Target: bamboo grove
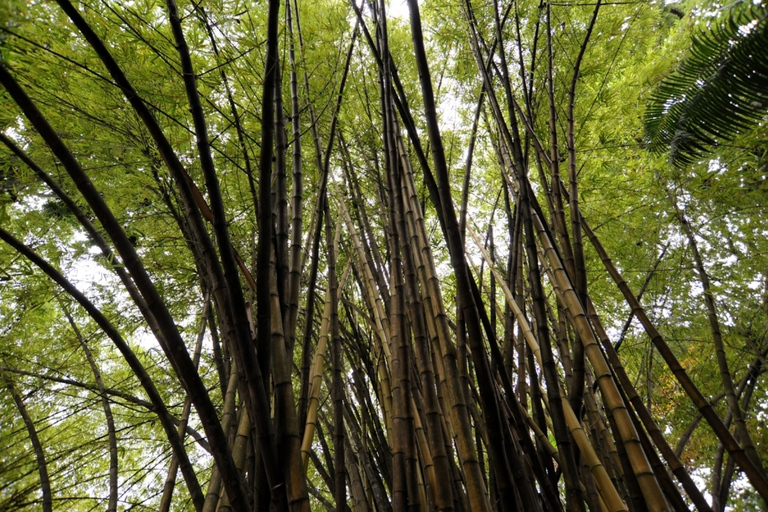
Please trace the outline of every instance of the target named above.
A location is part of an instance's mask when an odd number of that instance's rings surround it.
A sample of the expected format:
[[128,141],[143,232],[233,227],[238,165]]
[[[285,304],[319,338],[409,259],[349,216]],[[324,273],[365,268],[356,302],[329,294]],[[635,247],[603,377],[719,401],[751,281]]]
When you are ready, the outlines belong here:
[[[683,175],[644,149],[638,128],[642,99],[665,66],[646,62],[655,51],[680,56],[682,11],[652,2],[583,3],[459,0],[444,3],[248,1],[12,1],[0,8],[0,198],[0,408],[0,510],[391,511],[715,511],[768,503],[766,390],[765,232],[758,222],[766,204],[760,173],[727,151]],[[721,198],[717,217],[700,196],[730,177],[729,158],[753,217]],[[753,285],[726,282],[753,256]],[[732,259],[716,256],[718,237],[730,243]],[[680,331],[701,343],[691,348],[679,343]],[[707,6],[683,5],[692,18]],[[598,158],[594,145],[614,148]]]

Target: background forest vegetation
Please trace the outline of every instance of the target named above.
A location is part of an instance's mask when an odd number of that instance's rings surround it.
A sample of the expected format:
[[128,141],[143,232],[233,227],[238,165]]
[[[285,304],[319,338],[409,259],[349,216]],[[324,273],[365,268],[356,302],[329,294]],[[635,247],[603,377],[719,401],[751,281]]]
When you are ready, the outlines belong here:
[[766,7],[760,1],[724,5],[704,0],[661,1],[355,0],[129,0],[5,0],[0,9],[0,510],[391,511],[551,511],[766,510],[768,447],[768,243]]

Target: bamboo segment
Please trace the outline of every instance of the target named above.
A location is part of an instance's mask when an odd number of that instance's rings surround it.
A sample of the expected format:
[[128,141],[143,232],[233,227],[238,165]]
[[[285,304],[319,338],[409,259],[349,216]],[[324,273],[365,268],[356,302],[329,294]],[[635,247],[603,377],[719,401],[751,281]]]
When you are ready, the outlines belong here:
[[[597,483],[600,494],[610,512],[627,511],[627,508],[621,499],[606,470],[600,461],[593,447],[582,428],[568,400],[562,399],[561,401],[567,425]],[[506,282],[492,263],[490,257],[472,228],[468,225],[467,230],[497,279],[497,283],[501,286],[509,306],[512,310],[530,348],[536,358],[539,365],[543,365],[541,350],[528,322],[516,302]]]
[[[236,393],[239,381],[239,378],[236,366],[233,364],[224,400],[222,419],[222,430],[228,434],[236,417],[235,411],[236,399]],[[218,503],[220,498],[221,490],[222,478],[217,466],[213,466],[212,472],[202,510],[204,512],[215,512]]]
[[[419,457],[421,462],[420,467],[422,471],[426,474],[426,478],[430,485],[431,503],[437,503],[438,484],[435,475],[434,463],[425,431],[424,426],[421,419],[421,415],[417,413],[414,416],[414,425]],[[421,502],[425,507],[427,503],[426,494],[423,495]],[[418,411],[415,401],[412,400],[411,406],[414,411]]]
[[604,455],[604,460],[608,459],[613,467],[619,473],[619,477],[624,475],[621,469],[621,464],[616,446],[599,411],[594,393],[587,392],[585,395],[585,402],[588,412],[593,419],[592,421],[596,424],[597,429],[597,433],[604,442],[607,449],[607,456]]
[[562,399],[566,422],[581,452],[583,460],[589,467],[593,474],[601,496],[606,505],[610,511],[627,510],[627,508],[619,496],[605,468],[599,459],[582,427],[570,405],[566,406],[567,401]]
[[413,219],[414,230],[411,234],[417,266],[421,285],[427,292],[424,299],[425,315],[429,322],[434,322],[438,343],[433,345],[435,352],[441,357],[436,357],[436,363],[449,406],[443,409],[445,416],[450,418],[460,463],[465,475],[468,498],[470,509],[474,511],[490,511],[490,506],[486,492],[486,488],[477,458],[474,437],[469,419],[469,413],[463,394],[458,370],[456,350],[452,340],[432,253],[412,172],[405,172],[403,175]]

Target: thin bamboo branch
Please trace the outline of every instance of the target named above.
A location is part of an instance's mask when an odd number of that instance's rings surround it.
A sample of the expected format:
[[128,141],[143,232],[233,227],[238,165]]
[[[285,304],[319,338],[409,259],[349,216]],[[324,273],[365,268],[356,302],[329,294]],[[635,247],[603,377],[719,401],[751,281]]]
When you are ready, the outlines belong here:
[[[118,490],[118,449],[114,418],[100,370],[86,341],[74,320],[68,311],[64,309],[65,315],[85,355],[92,372],[100,393],[107,426],[107,431],[109,447],[109,497],[108,501],[107,512],[116,512],[117,508]],[[180,435],[182,435],[182,428],[180,424],[179,429]],[[178,459],[174,458],[178,468]]]
[[677,218],[687,237],[696,268],[703,291],[703,297],[706,307],[720,375],[729,411],[736,425],[736,429],[740,438],[741,444],[746,454],[761,473],[763,478],[768,478],[762,467],[760,459],[745,423],[736,395],[732,376],[729,367],[715,301],[708,274],[704,266],[703,259],[699,250],[695,235],[690,223],[669,190],[666,189],[667,195],[675,210]]

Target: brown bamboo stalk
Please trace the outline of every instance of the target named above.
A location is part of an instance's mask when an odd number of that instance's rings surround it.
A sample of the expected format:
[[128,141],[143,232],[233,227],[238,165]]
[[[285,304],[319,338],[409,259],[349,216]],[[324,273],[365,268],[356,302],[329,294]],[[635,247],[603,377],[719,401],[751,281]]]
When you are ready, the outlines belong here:
[[[375,509],[385,512],[391,512],[392,508],[386,493],[384,482],[392,479],[388,475],[389,470],[386,465],[387,457],[381,457],[385,463],[377,468],[375,464],[376,457],[365,445],[365,441],[362,437],[365,431],[373,431],[371,440],[374,447],[378,438],[377,433],[381,430],[373,423],[378,421],[377,415],[372,412],[370,395],[362,381],[355,378],[354,384],[360,404],[365,404],[362,411],[364,416],[361,420],[363,431],[353,417],[349,402],[345,410],[351,448],[358,457],[369,485]],[[384,448],[383,434],[379,446]],[[373,453],[380,456],[384,455],[378,450]]]
[[[345,452],[349,450],[345,445],[345,431],[343,414],[345,397],[344,382],[342,376],[342,359],[338,307],[339,299],[338,278],[336,274],[336,249],[338,245],[338,240],[334,240],[329,229],[326,229],[328,262],[328,291],[330,310],[330,323],[332,374],[332,382],[331,391],[333,406],[333,441],[335,474],[334,479],[334,496],[336,507],[336,512],[345,512],[347,495],[346,488],[347,473],[345,461]],[[326,226],[332,225],[330,209],[326,203],[325,213],[326,219]]]
[[[277,283],[277,273],[274,268],[276,256],[274,250],[270,262],[271,267],[270,278],[271,334],[270,338],[271,350],[271,364],[273,380],[275,430],[279,457],[285,462],[283,468],[286,487],[288,506],[292,512],[309,512],[309,503],[305,474],[301,465],[301,440],[291,378],[292,361],[288,357],[288,352],[285,342],[282,319],[283,315],[282,304]],[[269,486],[273,481],[269,480]]]
[[277,289],[280,305],[280,321],[283,325],[283,332],[285,332],[284,320],[287,316],[289,311],[289,302],[287,285],[289,277],[289,235],[288,230],[289,224],[288,213],[286,155],[288,142],[286,133],[284,107],[282,89],[283,82],[282,63],[279,58],[275,64],[274,103],[275,113],[274,124],[275,135],[274,164],[275,186],[273,190],[273,204],[275,220],[274,248],[276,261],[275,269],[277,281]]
[[[513,486],[512,467],[517,468],[518,459],[507,460],[507,454],[503,448],[512,444],[503,444],[509,441],[509,433],[503,424],[503,420],[495,394],[495,389],[482,341],[483,337],[478,304],[474,296],[469,269],[463,253],[461,235],[451,195],[446,159],[439,128],[433,88],[424,45],[419,8],[417,0],[409,0],[411,31],[414,51],[419,74],[426,121],[437,180],[439,212],[451,259],[451,264],[456,277],[458,295],[464,314],[484,411],[490,433],[504,441],[501,449],[497,446],[489,446],[503,505],[511,507],[515,498],[515,490]],[[529,487],[524,485],[518,489],[523,500],[532,503],[538,499]],[[508,455],[516,456],[511,450]]]
[[690,509],[683,499],[681,493],[672,481],[671,477],[656,451],[653,445],[644,430],[633,409],[629,405],[626,395],[621,388],[622,397],[627,405],[627,411],[635,425],[638,435],[655,473],[658,481],[668,501],[670,508],[678,512],[685,512]]
[[476,29],[471,4],[466,2],[465,9],[469,24],[473,55],[482,77],[497,126],[503,134],[503,143],[496,145],[503,163],[502,169],[515,169],[520,191],[519,198],[521,205],[520,209],[526,233],[526,252],[529,260],[528,271],[538,336],[542,344],[544,360],[543,373],[547,382],[547,392],[550,403],[555,436],[563,459],[563,474],[566,486],[566,505],[572,510],[583,510],[583,498],[578,483],[578,470],[561,403],[560,388],[556,383],[558,378],[546,323],[544,296],[537,260],[534,233],[530,217],[531,204],[535,201],[527,177],[527,166],[524,162],[520,145],[514,141],[520,140],[515,112],[512,105],[516,105],[508,78],[502,81],[508,104],[510,127],[507,126],[488,73],[483,63],[480,46],[480,35]]
[[[719,488],[717,490],[720,508],[717,512],[724,512],[726,506],[728,501],[728,495],[730,491],[731,483],[734,476],[735,463],[732,457],[729,457],[724,471],[722,480],[719,483]],[[741,409],[746,412],[749,405],[749,402],[758,382],[756,378],[750,378],[745,384],[737,393],[741,399]],[[718,454],[723,453],[724,449],[722,443],[718,443]],[[743,396],[740,396],[740,391],[743,391]],[[717,502],[713,498],[713,505]],[[714,505],[713,509],[717,510]]]
[[608,468],[612,478],[616,485],[617,489],[622,496],[626,496],[626,490],[620,484],[620,479],[623,478],[624,474],[617,448],[606,424],[606,421],[600,411],[597,403],[597,399],[594,393],[587,387],[588,391],[585,395],[585,403],[589,417],[595,431],[593,439],[604,447],[602,457],[604,465]]
[[[246,134],[241,121],[241,117],[235,102],[226,72],[224,64],[218,64],[218,68],[221,79],[224,85],[228,101],[244,162],[245,171],[249,180],[249,186],[252,196],[255,210],[258,210],[258,201],[256,193],[250,154],[246,145]],[[205,26],[217,62],[221,61],[220,55],[212,27],[204,7],[200,4],[192,3]],[[188,178],[195,193],[195,198],[201,211],[208,221],[212,223],[213,215],[202,196],[191,181],[192,178]],[[252,289],[255,289],[255,281],[234,248],[233,249],[238,266]]]
[[370,511],[368,494],[369,496],[370,488],[364,487],[358,462],[352,450],[347,448],[344,452],[346,470],[349,476],[350,482],[350,489],[354,504],[354,512],[368,512]]
[[[326,173],[323,172],[320,189],[318,193],[316,208],[313,209],[313,222],[308,234],[307,244],[309,247],[309,236],[312,235],[311,255],[307,296],[305,308],[305,321],[302,344],[299,405],[299,420],[300,424],[306,423],[308,403],[311,383],[311,346],[317,294],[316,288],[319,260],[319,249],[323,223],[322,206],[327,199],[325,188]],[[315,146],[319,147],[317,141]]]
[[384,65],[380,69],[380,100],[382,107],[382,119],[384,143],[384,155],[387,190],[387,216],[389,227],[388,240],[390,261],[389,276],[391,298],[389,311],[390,315],[390,347],[391,353],[393,420],[393,437],[391,442],[393,458],[393,476],[392,499],[394,512],[404,512],[408,510],[416,510],[420,503],[415,464],[414,412],[411,407],[410,358],[405,310],[405,286],[402,270],[400,237],[407,233],[400,233],[398,228],[402,210],[397,208],[401,198],[400,175],[401,171],[396,140],[397,127],[393,110],[392,85],[385,1],[381,0],[378,5],[380,29],[378,33]]
[[[441,356],[440,342],[437,323],[434,315],[432,299],[425,268],[424,258],[430,254],[428,246],[424,245],[417,223],[423,228],[423,218],[420,211],[414,210],[414,205],[418,205],[418,200],[412,187],[413,171],[407,158],[401,156],[403,168],[405,172],[403,176],[403,196],[409,199],[404,206],[406,222],[409,235],[410,245],[417,249],[411,251],[411,255],[421,289],[423,310],[428,340],[428,351],[432,369],[433,380],[436,384],[436,393],[438,417],[438,426],[445,444],[444,449],[435,448],[435,453],[445,453],[448,461],[452,461],[453,452],[449,430],[450,419],[442,391],[446,386],[445,368]],[[454,508],[459,510],[468,508],[466,495],[463,491],[461,469],[449,463],[449,471],[454,482],[453,491],[453,498]],[[401,139],[400,146],[401,155],[405,154]],[[429,371],[429,369],[420,369],[420,372]]]
[[[290,0],[286,0],[285,7],[286,28],[288,32],[288,52],[290,71],[292,146],[293,192],[291,206],[292,215],[291,226],[290,257],[287,288],[288,292],[289,311],[284,321],[284,326],[289,348],[289,353],[292,353],[295,337],[295,333],[298,320],[299,296],[301,276],[302,252],[301,238],[302,234],[303,162],[301,142],[302,138],[300,116],[301,112],[298,88],[297,63],[295,53],[295,44]],[[300,423],[304,420],[299,414]]]
[[[295,415],[290,377],[290,367],[285,359],[285,348],[283,340],[276,344],[272,343],[272,336],[278,327],[282,330],[282,315],[276,314],[271,295],[275,277],[271,271],[272,247],[271,179],[273,148],[274,110],[273,102],[279,63],[278,43],[279,0],[268,0],[268,7],[265,67],[261,102],[262,116],[261,150],[259,162],[259,195],[257,261],[257,344],[263,348],[270,347],[274,349],[272,370],[281,372],[275,378],[275,408],[279,405],[281,409],[276,415],[292,431],[286,432],[289,442],[277,445],[282,457],[290,467],[283,468],[272,452],[274,446],[267,437],[262,437],[262,455],[273,502],[281,512],[288,509],[308,509],[309,504],[303,471],[299,465],[298,438],[298,426]],[[259,423],[257,428],[261,436],[269,435],[271,426]],[[254,422],[267,416],[268,401],[258,417],[254,417]],[[280,326],[272,325],[276,315]],[[234,282],[229,285],[238,287],[235,292],[241,289]],[[267,366],[266,361],[260,360],[259,364]],[[285,484],[288,496],[282,492]]]
[[768,478],[763,468],[740,409],[727,359],[715,302],[708,274],[704,266],[703,259],[699,251],[693,229],[684,213],[679,207],[676,200],[667,188],[667,194],[674,207],[678,220],[687,237],[696,268],[703,290],[703,298],[706,307],[720,375],[729,411],[736,425],[736,430],[739,435],[742,447],[747,455],[764,478]]
[[[243,409],[241,409],[234,441],[232,448],[233,458],[236,466],[240,472],[245,472],[246,456],[250,442],[251,428],[251,424],[248,416]],[[220,512],[230,512],[232,509],[227,493],[225,491],[220,497],[217,510]]]
[[343,201],[337,201],[337,207],[344,220],[358,259],[361,263],[363,272],[362,285],[364,298],[372,314],[375,327],[377,350],[380,354],[378,361],[379,382],[381,389],[383,414],[387,431],[391,433],[393,429],[391,413],[393,409],[391,389],[390,366],[391,357],[389,321],[385,312],[380,293],[378,291],[377,282],[370,267],[370,262],[365,254],[353,222]]
[[364,200],[365,196],[362,191],[357,174],[354,169],[348,147],[343,136],[339,133],[340,148],[344,156],[342,163],[345,177],[351,186],[349,194],[353,208],[354,217],[359,226],[364,252],[369,262],[369,266],[377,283],[386,310],[390,300],[388,286],[382,272],[378,270],[385,268],[378,244],[368,242],[376,239],[376,234],[372,226],[367,210],[364,206]]

